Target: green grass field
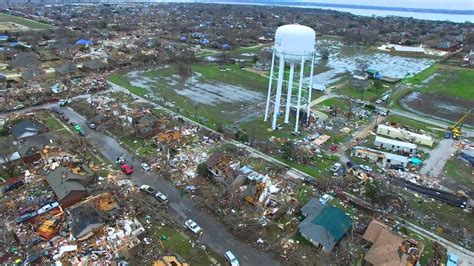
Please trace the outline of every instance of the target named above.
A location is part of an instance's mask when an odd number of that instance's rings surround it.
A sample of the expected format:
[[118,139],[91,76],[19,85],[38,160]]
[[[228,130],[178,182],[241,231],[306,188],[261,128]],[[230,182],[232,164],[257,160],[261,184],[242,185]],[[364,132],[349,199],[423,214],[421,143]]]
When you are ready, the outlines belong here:
[[[414,90],[424,92],[434,92],[444,94],[449,96],[458,97],[470,100],[474,100],[474,70],[464,68],[442,65],[436,64],[412,77],[406,79],[402,82],[420,86],[419,88],[415,88]],[[431,75],[436,75],[427,82],[422,82],[433,76]]]
[[376,81],[376,85],[372,85],[369,89],[365,90],[359,90],[347,86],[336,89],[337,94],[338,93],[343,94],[355,99],[360,99],[366,101],[374,101],[376,100],[384,94],[387,90],[388,89],[382,86],[384,83],[380,81]]
[[465,187],[471,190],[472,191],[474,191],[474,178],[472,175],[472,167],[469,166],[458,158],[452,158],[447,161],[445,165],[444,171],[445,171],[447,176],[451,178],[455,181],[460,185]]
[[30,28],[36,30],[50,29],[52,26],[42,23],[27,19],[3,13],[0,13],[0,22],[11,22],[19,24]]
[[122,75],[116,74],[110,74],[107,79],[113,83],[114,83],[129,90],[132,93],[139,96],[143,96],[148,93],[148,90],[147,90],[143,88],[131,85],[130,82],[127,77]]

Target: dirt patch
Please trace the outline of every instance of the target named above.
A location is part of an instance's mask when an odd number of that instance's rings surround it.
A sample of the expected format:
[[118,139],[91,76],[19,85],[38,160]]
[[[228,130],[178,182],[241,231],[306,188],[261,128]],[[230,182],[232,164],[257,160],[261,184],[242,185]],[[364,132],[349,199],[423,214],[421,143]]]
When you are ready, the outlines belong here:
[[[474,106],[474,101],[433,93],[411,92],[401,100],[401,105],[407,109],[414,110],[423,114],[440,118],[452,121],[456,121],[464,115],[468,110]],[[464,123],[471,126],[474,126],[474,116],[471,115],[466,119]]]

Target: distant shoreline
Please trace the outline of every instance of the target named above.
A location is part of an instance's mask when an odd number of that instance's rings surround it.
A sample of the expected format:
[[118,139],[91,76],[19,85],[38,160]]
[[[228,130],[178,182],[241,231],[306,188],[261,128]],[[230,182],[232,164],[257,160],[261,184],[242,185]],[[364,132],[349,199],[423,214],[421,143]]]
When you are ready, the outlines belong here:
[[388,11],[407,12],[424,13],[441,14],[464,15],[474,15],[474,10],[445,9],[416,8],[395,7],[375,6],[348,4],[317,3],[311,2],[303,2],[291,1],[291,2],[255,0],[213,0],[208,0],[204,2],[212,3],[222,3],[245,4],[261,4],[277,6],[285,6],[314,7],[337,8],[354,9],[371,10]]

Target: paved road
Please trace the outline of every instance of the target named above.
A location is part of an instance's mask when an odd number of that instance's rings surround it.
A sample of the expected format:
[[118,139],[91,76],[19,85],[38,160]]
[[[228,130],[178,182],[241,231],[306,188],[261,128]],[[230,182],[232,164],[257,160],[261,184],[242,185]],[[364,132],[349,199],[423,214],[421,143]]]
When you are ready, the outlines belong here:
[[190,199],[184,196],[168,182],[162,179],[154,173],[148,172],[144,172],[140,165],[141,162],[135,159],[134,155],[128,152],[113,138],[106,135],[87,128],[87,122],[85,118],[77,113],[72,108],[63,108],[63,112],[73,121],[79,124],[85,130],[87,134],[86,138],[91,141],[94,146],[110,161],[115,163],[116,157],[124,156],[127,162],[133,162],[134,172],[131,176],[131,180],[136,186],[140,186],[144,184],[150,185],[168,195],[169,201],[169,212],[182,220],[184,228],[184,221],[191,218],[197,222],[203,229],[204,233],[199,239],[222,256],[226,251],[231,250],[239,259],[242,265],[277,265],[280,263],[267,255],[259,252],[251,245],[242,243],[234,238],[219,221],[205,212],[194,206]]

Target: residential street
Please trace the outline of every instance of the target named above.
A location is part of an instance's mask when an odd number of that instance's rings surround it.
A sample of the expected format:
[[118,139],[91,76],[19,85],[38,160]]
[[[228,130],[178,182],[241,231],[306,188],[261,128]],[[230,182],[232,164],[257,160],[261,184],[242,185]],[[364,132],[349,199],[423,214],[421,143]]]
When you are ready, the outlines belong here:
[[213,217],[194,206],[191,200],[185,196],[181,196],[180,192],[169,183],[153,173],[143,171],[138,160],[119,145],[116,140],[104,134],[95,131],[88,128],[85,118],[80,115],[70,108],[63,108],[64,113],[69,116],[71,121],[78,123],[87,133],[87,138],[96,146],[98,151],[111,162],[115,162],[116,158],[121,156],[125,157],[127,162],[133,162],[134,173],[131,176],[131,180],[135,185],[140,186],[144,184],[150,185],[168,195],[169,201],[169,212],[182,220],[184,228],[184,221],[190,218],[196,221],[203,229],[204,233],[201,239],[204,243],[223,256],[226,251],[231,250],[240,260],[243,265],[279,265],[277,261],[266,255],[257,251],[251,245],[243,243],[237,240],[226,230],[222,224]]

